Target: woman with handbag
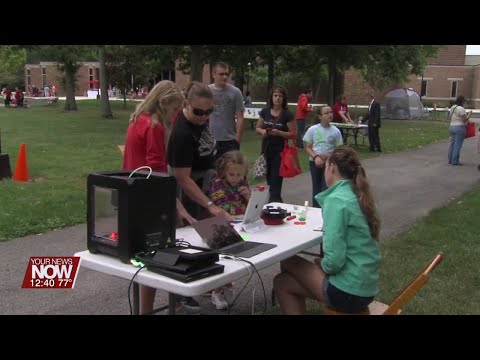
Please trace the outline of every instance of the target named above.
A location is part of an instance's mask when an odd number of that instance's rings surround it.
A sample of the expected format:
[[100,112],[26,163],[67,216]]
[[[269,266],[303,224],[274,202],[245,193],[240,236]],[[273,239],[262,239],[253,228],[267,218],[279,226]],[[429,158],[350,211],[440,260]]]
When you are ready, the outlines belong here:
[[448,153],[448,163],[452,165],[462,166],[464,164],[459,161],[460,151],[462,147],[464,140],[466,136],[466,128],[469,121],[471,115],[471,111],[467,113],[464,106],[466,99],[463,95],[459,95],[456,100],[456,104],[450,111],[451,120],[450,123],[450,130],[451,140]]
[[259,114],[259,118],[256,127],[256,131],[262,138],[262,152],[265,156],[267,167],[267,183],[269,186],[269,202],[278,202],[283,203],[281,192],[283,183],[283,179],[280,175],[281,156],[280,155],[284,148],[285,140],[296,138],[297,128],[293,113],[288,110],[287,90],[281,86],[274,86],[270,93],[267,107],[261,110]]

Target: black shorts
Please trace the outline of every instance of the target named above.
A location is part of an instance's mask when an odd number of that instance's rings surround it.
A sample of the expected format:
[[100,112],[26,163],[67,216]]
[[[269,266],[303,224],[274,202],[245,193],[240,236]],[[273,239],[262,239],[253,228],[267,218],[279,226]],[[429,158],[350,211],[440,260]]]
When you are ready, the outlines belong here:
[[357,313],[362,311],[367,308],[370,303],[374,300],[374,297],[364,297],[350,294],[343,291],[337,288],[330,283],[327,275],[322,285],[323,294],[326,302],[326,305],[331,308],[338,311],[348,313]]

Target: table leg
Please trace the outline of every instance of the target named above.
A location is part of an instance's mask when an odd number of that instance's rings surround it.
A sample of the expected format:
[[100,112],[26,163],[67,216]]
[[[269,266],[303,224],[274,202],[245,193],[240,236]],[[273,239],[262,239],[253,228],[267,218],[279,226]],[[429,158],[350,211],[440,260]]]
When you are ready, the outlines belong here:
[[348,145],[348,137],[351,136],[350,131],[350,129],[348,128],[344,128],[344,144],[347,145]]
[[344,128],[343,130],[342,128],[342,134],[344,145],[347,145],[348,135],[348,129]]
[[357,138],[359,130],[360,129],[353,129],[354,135],[354,141],[356,146],[358,145],[357,142]]
[[175,294],[171,293],[168,293],[169,300],[168,309],[169,309],[168,311],[169,315],[175,315],[176,305],[176,303]]
[[133,284],[133,315],[139,315],[139,284],[135,282]]

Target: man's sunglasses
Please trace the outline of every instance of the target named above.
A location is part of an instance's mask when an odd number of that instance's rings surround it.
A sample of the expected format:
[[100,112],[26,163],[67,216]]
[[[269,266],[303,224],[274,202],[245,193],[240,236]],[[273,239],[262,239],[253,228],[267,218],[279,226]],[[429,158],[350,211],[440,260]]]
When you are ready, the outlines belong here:
[[212,108],[205,110],[192,107],[192,112],[197,116],[207,116],[213,113],[214,109]]

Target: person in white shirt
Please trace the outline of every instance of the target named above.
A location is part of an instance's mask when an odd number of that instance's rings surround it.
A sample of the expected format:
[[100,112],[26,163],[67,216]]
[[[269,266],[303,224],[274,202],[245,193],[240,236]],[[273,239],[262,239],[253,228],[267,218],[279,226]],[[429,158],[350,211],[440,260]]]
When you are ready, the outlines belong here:
[[330,124],[333,117],[332,109],[328,106],[321,106],[317,111],[317,116],[319,123],[310,127],[305,134],[303,138],[305,146],[305,150],[309,156],[310,170],[312,182],[312,201],[313,207],[320,207],[315,197],[318,193],[322,192],[328,188],[325,177],[325,163],[328,158],[335,149],[337,147],[343,144],[343,138],[340,130],[336,127]]
[[451,119],[450,126],[450,130],[451,140],[448,153],[448,164],[460,166],[463,165],[459,160],[461,150],[466,133],[466,125],[469,121],[471,114],[471,110],[468,114],[464,108],[464,104],[466,100],[465,96],[459,95],[456,100],[456,105],[451,108],[450,113]]

